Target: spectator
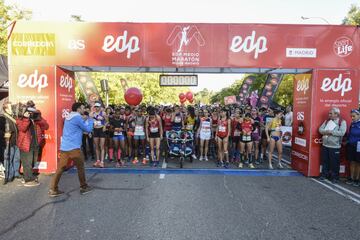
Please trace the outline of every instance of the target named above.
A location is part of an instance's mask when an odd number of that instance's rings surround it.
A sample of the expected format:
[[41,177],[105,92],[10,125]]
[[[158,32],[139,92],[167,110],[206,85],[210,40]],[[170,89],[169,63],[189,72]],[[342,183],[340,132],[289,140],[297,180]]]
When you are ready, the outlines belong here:
[[323,180],[327,178],[334,183],[338,182],[339,177],[340,163],[340,150],[342,141],[342,137],[345,135],[347,127],[346,126],[346,122],[340,118],[340,108],[332,108],[329,112],[329,118],[320,126],[319,131],[322,135],[322,148],[321,152],[322,160],[322,170],[320,179]]
[[12,181],[15,177],[19,177],[20,157],[20,153],[18,147],[16,146],[16,142],[18,134],[18,129],[17,131],[15,116],[13,115],[12,106],[10,103],[5,101],[2,108],[2,114],[5,120],[5,135],[4,133],[5,141],[5,145],[6,147],[4,155],[5,177],[5,184],[10,181]]
[[346,183],[350,185],[351,184],[355,186],[359,186],[360,170],[360,111],[356,109],[355,109],[351,111],[351,116],[352,120],[349,131],[347,146],[347,158],[350,162],[350,177]]
[[33,165],[38,159],[39,148],[43,141],[42,136],[42,132],[48,129],[49,127],[48,123],[41,116],[39,111],[32,107],[26,107],[22,116],[16,120],[16,124],[18,128],[19,132],[17,144],[20,150],[20,157],[23,168],[24,182],[25,180],[24,186],[29,187],[36,186],[40,185],[33,173]]
[[291,127],[293,123],[293,114],[292,107],[290,104],[288,107],[287,105],[286,112],[286,113],[284,117],[284,124],[285,126],[289,126]]
[[78,176],[80,184],[80,193],[85,194],[91,191],[93,189],[87,185],[86,181],[84,165],[84,156],[82,153],[81,149],[83,132],[92,132],[94,123],[94,120],[87,115],[84,115],[84,105],[81,103],[74,103],[72,106],[72,111],[65,121],[63,131],[62,139],[60,147],[60,159],[57,171],[56,172],[51,181],[50,189],[48,193],[50,197],[56,197],[61,195],[64,193],[58,189],[58,184],[62,175],[66,168],[69,160],[72,160],[76,166],[78,171]]

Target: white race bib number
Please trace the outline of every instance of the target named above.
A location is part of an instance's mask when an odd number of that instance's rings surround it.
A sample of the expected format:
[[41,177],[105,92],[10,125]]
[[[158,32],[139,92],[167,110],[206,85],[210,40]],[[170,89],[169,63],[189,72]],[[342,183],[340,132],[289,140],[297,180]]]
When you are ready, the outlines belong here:
[[94,121],[95,126],[102,126],[102,122],[100,121]]
[[226,127],[224,126],[219,126],[219,132],[226,132]]
[[137,126],[139,125],[135,126],[135,135],[145,135],[144,131],[144,127],[142,126]]
[[187,125],[186,128],[188,130],[193,130],[193,125]]
[[158,133],[159,131],[158,127],[150,127],[150,132],[153,133]]
[[114,132],[115,137],[116,136],[120,136],[124,134],[121,132]]
[[235,131],[234,132],[234,136],[239,137],[241,134],[241,132],[237,130]]

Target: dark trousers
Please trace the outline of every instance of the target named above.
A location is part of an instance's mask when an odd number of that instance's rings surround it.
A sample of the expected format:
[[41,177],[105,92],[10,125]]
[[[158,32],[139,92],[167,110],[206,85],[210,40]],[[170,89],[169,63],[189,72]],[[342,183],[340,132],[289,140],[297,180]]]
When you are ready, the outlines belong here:
[[80,187],[83,188],[87,187],[86,179],[85,177],[84,160],[84,156],[80,149],[73,149],[75,150],[67,151],[61,151],[60,154],[60,161],[59,161],[57,170],[51,181],[50,189],[56,191],[58,190],[58,184],[62,175],[62,174],[66,169],[69,161],[73,161],[77,169],[79,181],[80,183]]
[[38,147],[33,146],[33,144],[32,144],[29,152],[20,151],[20,156],[21,162],[23,169],[23,174],[25,182],[27,182],[35,180],[35,178],[33,172],[33,167],[35,162],[37,162],[39,149]]
[[83,134],[82,141],[82,150],[84,154],[85,158],[86,161],[88,157],[87,154],[87,143],[88,143],[91,156],[92,156],[93,159],[94,157],[94,149],[93,136],[89,136],[88,134]]
[[321,176],[325,177],[338,180],[339,179],[340,163],[340,149],[334,148],[330,148],[322,146],[321,152],[322,162],[322,171]]

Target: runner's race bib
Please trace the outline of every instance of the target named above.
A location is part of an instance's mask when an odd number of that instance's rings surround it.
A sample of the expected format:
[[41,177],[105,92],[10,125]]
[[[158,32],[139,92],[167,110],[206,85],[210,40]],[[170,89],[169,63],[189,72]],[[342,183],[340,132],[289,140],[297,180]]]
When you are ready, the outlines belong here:
[[186,128],[188,130],[193,130],[193,125],[187,125]]
[[182,119],[180,118],[182,117],[176,116],[174,119],[175,124],[176,123],[180,123]]
[[234,131],[234,136],[237,137],[239,137],[241,134],[241,132],[237,130]]
[[159,131],[158,127],[150,127],[150,132],[153,133],[158,133]]
[[242,137],[242,141],[251,141],[251,135],[243,135]]
[[114,135],[117,136],[122,136],[124,134],[121,132],[114,132]]
[[202,124],[202,131],[205,132],[210,132],[211,131],[210,128],[211,130],[210,126],[210,122],[204,121]]
[[102,126],[102,122],[100,121],[96,121],[98,120],[94,121],[94,125],[97,126]]
[[139,125],[135,126],[135,135],[145,135],[144,131],[144,127],[142,126],[137,126]]
[[219,126],[219,132],[226,132],[226,127],[223,126]]

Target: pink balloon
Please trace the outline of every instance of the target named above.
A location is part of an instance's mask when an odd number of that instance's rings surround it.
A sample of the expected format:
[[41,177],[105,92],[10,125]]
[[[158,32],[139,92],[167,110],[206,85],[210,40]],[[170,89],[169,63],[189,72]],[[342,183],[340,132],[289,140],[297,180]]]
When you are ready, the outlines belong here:
[[189,100],[193,99],[193,93],[189,91],[189,92],[186,93],[186,99]]
[[180,93],[179,96],[180,101],[185,99],[186,101],[186,95],[184,93]]

